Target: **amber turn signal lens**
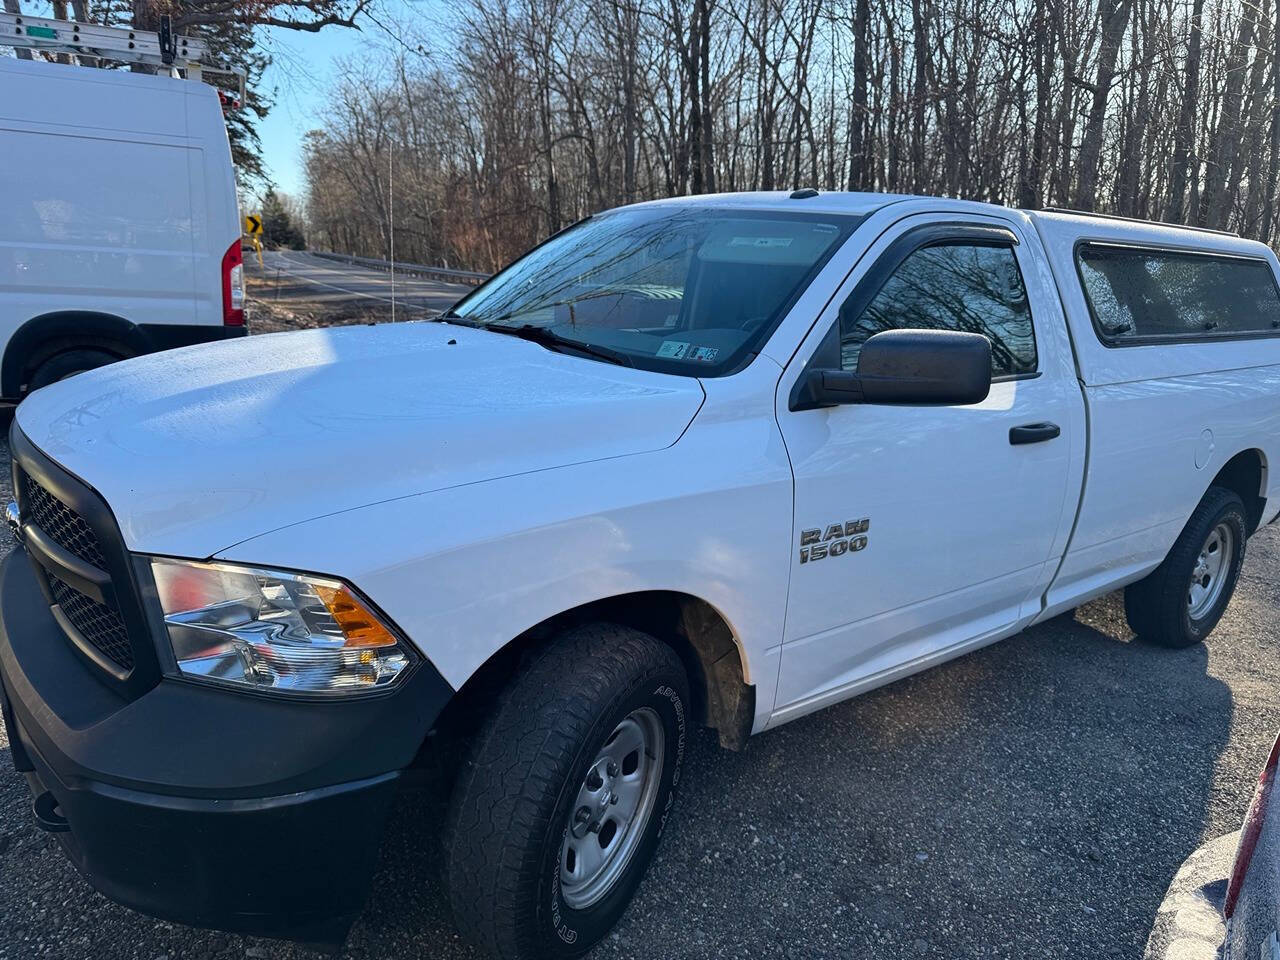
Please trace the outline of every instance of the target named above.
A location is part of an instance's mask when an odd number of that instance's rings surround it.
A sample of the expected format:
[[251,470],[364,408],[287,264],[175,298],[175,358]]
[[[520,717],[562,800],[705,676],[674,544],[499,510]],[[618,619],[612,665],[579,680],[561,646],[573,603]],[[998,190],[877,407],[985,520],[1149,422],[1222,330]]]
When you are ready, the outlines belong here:
[[397,641],[371,612],[366,609],[345,586],[332,587],[316,584],[314,590],[346,637],[344,646],[348,648],[392,646]]

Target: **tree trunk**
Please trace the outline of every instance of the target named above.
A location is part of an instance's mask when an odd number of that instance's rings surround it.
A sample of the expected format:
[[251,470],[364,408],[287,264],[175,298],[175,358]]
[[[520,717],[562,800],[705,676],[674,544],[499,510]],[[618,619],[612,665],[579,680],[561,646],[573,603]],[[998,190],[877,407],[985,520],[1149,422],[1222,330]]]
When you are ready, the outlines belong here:
[[850,165],[849,170],[848,189],[854,191],[868,189],[871,159],[868,148],[868,51],[867,35],[869,27],[870,7],[869,0],[855,0],[853,27],[854,36],[853,83],[849,138]]
[[[1263,221],[1260,238],[1270,243],[1275,234],[1278,220],[1276,207],[1278,187],[1280,189],[1280,24],[1277,24],[1272,33],[1273,52],[1272,78],[1273,82],[1270,141],[1268,155],[1269,162],[1266,194],[1264,204]],[[1276,8],[1280,11],[1280,3]]]
[[1036,84],[1035,116],[1031,135],[1030,161],[1020,186],[1019,205],[1027,209],[1038,209],[1042,204],[1045,158],[1046,122],[1050,109],[1053,40],[1050,35],[1051,23],[1046,6],[1048,0],[1038,0],[1034,20],[1033,66]]
[[1092,105],[1086,119],[1079,153],[1075,205],[1079,210],[1095,210],[1097,188],[1107,103],[1116,72],[1116,61],[1121,40],[1128,23],[1133,0],[1103,0],[1100,9],[1102,37],[1099,49],[1099,61],[1093,90]]
[[1185,219],[1186,213],[1185,197],[1191,149],[1194,137],[1194,123],[1199,84],[1199,72],[1202,47],[1202,29],[1204,0],[1193,0],[1192,16],[1188,51],[1184,73],[1184,82],[1177,124],[1174,136],[1174,151],[1170,169],[1169,199],[1166,218],[1169,222],[1180,223]]
[[1237,36],[1226,62],[1226,83],[1223,93],[1222,110],[1205,173],[1205,184],[1200,207],[1200,222],[1204,225],[1221,229],[1228,223],[1234,201],[1234,194],[1230,180],[1240,150],[1242,130],[1241,116],[1242,106],[1242,92],[1245,76],[1245,59],[1252,44],[1257,6],[1252,2],[1243,4]]
[[926,16],[923,6],[924,0],[911,0],[915,70],[912,94],[912,123],[910,149],[913,191],[919,193],[925,191],[928,182],[925,169],[925,111],[928,92],[928,32]]
[[711,10],[714,0],[696,0],[697,25],[701,107],[699,116],[700,124],[700,155],[703,171],[703,189],[709,193],[716,192],[713,140],[713,115],[711,103],[710,59],[711,24]]

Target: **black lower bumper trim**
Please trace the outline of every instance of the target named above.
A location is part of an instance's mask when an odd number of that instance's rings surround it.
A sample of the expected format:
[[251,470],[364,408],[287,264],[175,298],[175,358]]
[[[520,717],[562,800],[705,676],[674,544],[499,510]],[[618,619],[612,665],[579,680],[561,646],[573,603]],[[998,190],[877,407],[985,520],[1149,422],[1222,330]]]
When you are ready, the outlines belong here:
[[396,788],[397,774],[292,796],[239,801],[186,800],[141,794],[97,784],[70,786],[60,783],[37,756],[35,772],[27,774],[29,788],[38,800],[53,798],[39,814],[64,824],[56,834],[70,860],[96,889],[114,901],[157,917],[194,926],[319,943],[341,943],[360,911],[377,861],[382,830]]

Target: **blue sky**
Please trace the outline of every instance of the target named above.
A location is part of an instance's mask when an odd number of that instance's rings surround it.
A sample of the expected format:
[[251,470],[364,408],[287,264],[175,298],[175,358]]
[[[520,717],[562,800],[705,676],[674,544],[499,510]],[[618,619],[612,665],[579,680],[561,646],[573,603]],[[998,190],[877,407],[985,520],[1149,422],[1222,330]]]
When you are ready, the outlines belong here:
[[326,94],[336,76],[338,64],[344,59],[391,51],[397,43],[379,23],[393,30],[425,31],[438,38],[443,33],[440,21],[452,0],[382,0],[375,8],[378,23],[362,17],[360,31],[333,26],[311,33],[264,27],[260,32],[260,43],[274,59],[264,76],[261,88],[274,95],[276,105],[259,127],[263,150],[264,166],[279,189],[300,198],[304,192],[301,146],[306,132],[323,125],[323,110]]
[[262,46],[272,54],[273,62],[264,75],[262,86],[268,92],[274,91],[276,105],[259,127],[265,168],[279,189],[300,198],[303,192],[301,145],[304,135],[321,124],[322,103],[339,60],[357,54],[376,40],[366,32],[331,27],[312,34],[267,27],[262,32]]

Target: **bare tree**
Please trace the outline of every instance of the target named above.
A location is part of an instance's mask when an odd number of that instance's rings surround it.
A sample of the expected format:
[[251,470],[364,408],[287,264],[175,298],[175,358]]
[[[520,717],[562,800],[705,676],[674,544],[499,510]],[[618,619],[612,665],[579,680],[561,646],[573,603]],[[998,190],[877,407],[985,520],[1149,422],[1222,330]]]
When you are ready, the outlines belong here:
[[[394,149],[408,184],[395,220],[413,226],[402,247],[407,256],[490,269],[501,265],[554,229],[604,206],[674,194],[722,189],[775,189],[802,185],[949,194],[1031,207],[1068,203],[1086,209],[1205,222],[1270,240],[1280,231],[1280,48],[1271,0],[924,0],[470,0],[449,13],[454,41],[445,56],[402,53],[394,64],[363,63],[334,88],[325,128],[308,141],[309,225],[318,242],[372,254],[383,244],[380,151]],[[344,204],[359,204],[359,213],[339,216]]]

